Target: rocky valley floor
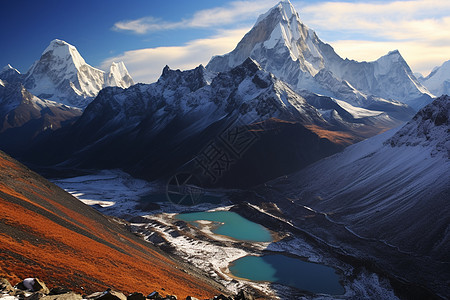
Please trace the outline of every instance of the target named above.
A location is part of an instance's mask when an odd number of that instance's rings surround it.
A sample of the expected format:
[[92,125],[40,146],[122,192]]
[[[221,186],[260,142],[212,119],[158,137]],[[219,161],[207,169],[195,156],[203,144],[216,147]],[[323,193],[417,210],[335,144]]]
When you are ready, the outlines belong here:
[[[367,270],[363,265],[352,265],[351,260],[346,260],[336,254],[332,246],[310,235],[295,229],[290,221],[281,216],[275,204],[243,205],[233,204],[234,197],[245,197],[245,194],[235,191],[207,191],[221,200],[214,203],[203,202],[193,206],[185,206],[177,205],[167,200],[164,190],[158,185],[135,179],[120,171],[114,170],[78,177],[54,180],[54,182],[82,201],[97,208],[100,212],[127,220],[132,231],[141,236],[147,241],[176,256],[202,270],[232,293],[236,293],[242,289],[250,289],[254,295],[264,298],[297,299],[336,299],[365,298],[398,299],[387,278]],[[339,295],[315,294],[277,283],[252,281],[234,276],[229,269],[230,264],[240,258],[250,255],[265,255],[274,253],[281,254],[307,261],[330,266],[336,269],[340,276],[340,281],[345,291]],[[235,211],[252,220],[270,229],[273,238],[272,242],[245,242],[214,233],[212,222],[200,222],[196,225],[178,219],[177,214],[194,211]]]

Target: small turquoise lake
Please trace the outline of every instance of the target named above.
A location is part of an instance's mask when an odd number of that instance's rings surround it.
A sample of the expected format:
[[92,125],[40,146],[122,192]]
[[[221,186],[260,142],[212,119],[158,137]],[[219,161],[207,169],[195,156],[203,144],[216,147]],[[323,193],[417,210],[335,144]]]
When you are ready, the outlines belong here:
[[212,230],[214,233],[230,237],[238,240],[258,242],[272,242],[272,237],[269,231],[263,226],[248,220],[236,213],[228,211],[213,211],[211,212],[205,212],[185,213],[177,215],[176,218],[183,220],[197,226],[195,222],[201,220],[210,221],[216,223]]
[[229,267],[230,272],[236,277],[248,279],[254,281],[265,281],[278,283],[295,288],[308,291],[314,293],[320,293],[334,295],[344,294],[345,290],[339,282],[340,278],[335,269],[330,267],[314,263],[307,262],[294,258],[279,254],[272,255],[256,256],[245,256],[233,262]]

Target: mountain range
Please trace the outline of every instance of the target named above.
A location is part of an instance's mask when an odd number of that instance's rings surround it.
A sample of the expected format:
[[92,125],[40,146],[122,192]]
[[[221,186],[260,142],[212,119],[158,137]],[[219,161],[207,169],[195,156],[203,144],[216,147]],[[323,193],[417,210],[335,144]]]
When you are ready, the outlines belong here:
[[341,58],[330,45],[323,43],[314,31],[302,23],[297,12],[289,1],[282,1],[266,13],[260,16],[251,30],[246,34],[233,51],[225,55],[213,57],[206,67],[210,71],[220,72],[231,68],[243,62],[247,57],[251,57],[260,63],[262,67],[287,83],[298,92],[305,90],[343,100],[353,105],[368,108],[376,108],[393,107],[401,105],[398,101],[405,103],[417,110],[431,101],[431,93],[417,80],[406,62],[398,51],[393,51],[373,62],[359,62]]
[[[156,83],[134,85],[123,63],[113,63],[108,73],[88,66],[74,46],[60,40],[53,40],[24,76],[9,65],[0,72],[5,88],[16,89],[15,95],[27,94],[29,99],[40,99],[37,112],[29,112],[31,106],[18,105],[23,99],[3,96],[1,103],[4,122],[0,146],[14,155],[36,165],[60,165],[69,168],[121,168],[136,176],[151,180],[166,179],[178,172],[192,172],[203,178],[206,185],[231,186],[250,186],[297,170],[319,159],[340,151],[347,146],[397,126],[410,119],[418,108],[431,101],[431,94],[415,77],[398,51],[393,51],[373,62],[357,62],[339,57],[331,46],[321,41],[315,32],[302,23],[290,1],[283,1],[258,18],[255,25],[229,54],[213,57],[206,67],[201,66],[189,71],[171,70],[167,65]],[[232,136],[232,132],[242,132],[242,139],[250,141],[240,150],[223,136]],[[213,146],[216,156],[205,165],[204,155]],[[269,153],[269,158],[262,164],[256,163]],[[53,111],[51,116],[44,112]]]
[[126,88],[134,84],[123,62],[112,63],[108,73],[88,65],[81,56],[75,47],[61,40],[53,40],[40,57],[31,67],[26,74],[22,74],[16,69],[9,65],[5,66],[0,72],[0,148],[16,156],[22,153],[36,140],[46,137],[62,127],[72,124],[82,113],[83,109],[95,98],[101,89],[107,86],[118,86],[122,88]]
[[[41,139],[36,147],[31,147],[24,159],[37,164],[59,164],[73,168],[122,168],[134,175],[150,180],[165,179],[178,172],[193,172],[204,178],[205,184],[217,184],[223,186],[249,186],[299,169],[344,147],[399,125],[414,116],[414,109],[400,100],[419,106],[431,100],[428,92],[416,79],[397,50],[372,63],[361,63],[341,59],[330,46],[322,42],[313,31],[304,26],[289,1],[279,4],[258,19],[257,23],[230,54],[212,58],[207,66],[185,71],[171,70],[167,65],[158,81],[152,84],[138,84],[124,90],[131,83],[123,64],[113,65],[108,76],[85,64],[74,47],[60,40],[53,41],[43,54],[40,60],[31,67],[23,82],[33,93],[53,99],[59,94],[75,93],[78,100],[64,100],[63,103],[74,103],[83,108],[87,102],[79,99],[88,99],[105,84],[115,83],[119,87],[103,89],[91,104],[85,107],[82,116],[75,122],[48,138]],[[234,131],[246,133],[250,141],[243,151],[235,151],[234,146],[222,145],[227,150],[216,153],[227,163],[211,160],[206,169],[202,162],[203,152],[212,145],[227,143],[222,137]],[[46,94],[43,90],[54,72],[60,78],[85,78],[80,81],[63,80],[52,85],[53,94]],[[258,160],[269,153],[271,158],[258,165]],[[69,64],[60,64],[62,57],[68,57]],[[58,65],[53,72],[47,72],[54,63]],[[216,164],[217,173],[208,169]],[[395,75],[397,81],[392,85],[393,79],[387,77]],[[8,68],[8,78],[15,72]]]
[[[158,82],[149,85],[139,84],[125,90],[118,88],[109,88],[102,90],[95,100],[86,108],[82,116],[73,124],[42,143],[40,148],[34,149],[32,154],[41,153],[34,160],[50,159],[47,163],[81,167],[110,168],[123,168],[132,174],[151,180],[167,177],[175,173],[182,167],[190,172],[210,174],[205,179],[205,184],[221,182],[225,185],[255,184],[268,179],[275,174],[279,175],[289,172],[342,149],[344,145],[348,145],[354,136],[336,130],[335,126],[326,121],[316,109],[284,83],[262,69],[257,62],[247,59],[243,64],[227,72],[220,73],[209,82],[210,73],[201,66],[193,70],[182,71],[165,68]],[[260,173],[254,173],[253,167],[241,173],[246,167],[259,159],[262,149],[267,154],[270,148],[271,160],[261,166]],[[205,153],[214,150],[213,156],[205,168],[225,168],[219,172],[200,168],[203,160],[207,160]],[[257,174],[254,179],[248,178],[247,183],[242,179],[252,173]],[[333,141],[321,138],[318,134],[329,135]],[[301,146],[302,154],[296,152]]]
[[[150,84],[135,84],[123,63],[113,63],[106,73],[87,64],[75,47],[62,40],[53,40],[25,75],[8,65],[0,71],[0,148],[50,176],[65,176],[73,171],[120,168],[133,176],[165,185],[178,175],[194,177],[199,187],[244,189],[238,201],[259,205],[260,213],[271,214],[263,208],[272,207],[278,221],[307,234],[358,266],[368,266],[396,282],[426,289],[432,295],[445,298],[448,293],[450,251],[449,220],[450,144],[449,136],[450,96],[433,97],[450,92],[449,61],[435,69],[426,77],[416,78],[398,50],[394,50],[373,62],[360,62],[342,58],[311,29],[304,25],[290,2],[282,1],[263,15],[230,53],[212,58],[207,65],[184,71],[164,67],[158,81]],[[13,263],[0,259],[0,271],[22,278],[37,265],[51,281],[60,264],[70,267],[74,285],[87,281],[96,287],[104,287],[111,281],[118,289],[126,291],[143,278],[162,280],[182,294],[212,294],[217,289],[195,271],[181,272],[185,267],[127,232],[118,220],[102,216],[0,151],[0,226],[6,235],[0,235],[0,248]],[[82,269],[92,261],[104,266],[105,270]],[[122,282],[116,278],[131,266],[139,275],[121,276]],[[148,265],[163,271],[160,279],[143,267]],[[145,280],[146,287],[158,289],[151,280]]]

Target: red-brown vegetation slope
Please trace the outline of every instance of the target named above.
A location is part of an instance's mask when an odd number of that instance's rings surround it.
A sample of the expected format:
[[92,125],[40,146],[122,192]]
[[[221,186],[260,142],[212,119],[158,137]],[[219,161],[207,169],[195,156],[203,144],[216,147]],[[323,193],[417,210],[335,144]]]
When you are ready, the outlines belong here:
[[37,276],[46,282],[80,291],[81,285],[88,291],[103,289],[108,287],[125,292],[137,291],[147,293],[165,288],[162,293],[175,294],[182,298],[189,295],[201,298],[210,297],[218,292],[198,275],[188,275],[178,263],[168,258],[159,250],[130,233],[121,225],[112,219],[104,216],[14,160],[0,151],[0,277],[5,276],[15,284],[20,278]]

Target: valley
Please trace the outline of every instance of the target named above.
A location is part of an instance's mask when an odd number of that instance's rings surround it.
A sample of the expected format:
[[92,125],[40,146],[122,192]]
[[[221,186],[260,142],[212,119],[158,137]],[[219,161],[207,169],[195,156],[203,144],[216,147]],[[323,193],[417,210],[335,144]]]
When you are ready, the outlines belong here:
[[[98,67],[88,64],[74,45],[54,37],[24,74],[8,63],[0,72],[0,280],[0,300],[36,300],[54,295],[8,286],[30,276],[77,293],[77,298],[101,300],[192,299],[246,300],[263,299],[450,299],[450,131],[449,60],[434,68],[427,77],[414,73],[400,50],[391,49],[372,61],[358,61],[340,56],[333,46],[321,40],[317,32],[305,24],[291,1],[281,0],[246,26],[246,35],[237,29],[240,41],[201,64],[195,59],[186,60],[179,50],[196,48],[196,56],[211,47],[209,39],[197,40],[180,47],[168,46],[144,49],[122,50],[140,42],[180,36],[186,30],[206,33],[208,24],[230,14],[242,18],[257,11],[268,3],[226,0],[224,5],[194,12],[191,20],[184,16],[174,23],[149,16],[102,26],[113,36],[134,30],[116,50],[108,46],[109,57]],[[151,52],[160,61],[178,58],[189,68],[160,67],[160,77],[151,81],[134,80],[128,71]],[[88,59],[96,62],[97,50],[83,39],[81,43]],[[113,290],[122,292],[119,298],[89,298],[94,291],[105,290],[101,297],[113,297]],[[162,7],[167,4],[148,2],[141,6]],[[216,28],[217,38],[231,29]],[[101,12],[100,20],[117,16]],[[206,24],[191,21],[207,16]],[[50,300],[72,300],[57,295]],[[147,72],[142,65],[138,77]],[[159,58],[161,48],[168,52]],[[219,41],[214,47],[225,49]],[[372,2],[371,7],[386,5]],[[107,44],[106,37],[96,36]]]

